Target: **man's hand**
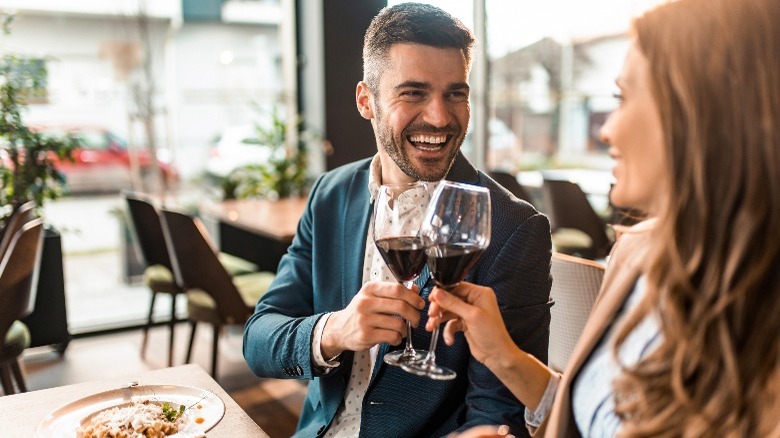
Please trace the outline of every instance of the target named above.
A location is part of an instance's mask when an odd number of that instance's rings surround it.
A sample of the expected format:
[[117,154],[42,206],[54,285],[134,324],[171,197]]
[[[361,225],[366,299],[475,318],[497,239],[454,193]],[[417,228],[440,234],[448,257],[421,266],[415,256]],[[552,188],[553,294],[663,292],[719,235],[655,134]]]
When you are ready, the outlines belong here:
[[346,308],[331,315],[324,328],[321,345],[323,357],[328,358],[334,357],[346,350],[357,351],[367,350],[379,343],[398,345],[406,334],[405,318],[415,327],[419,324],[420,316],[419,311],[424,308],[425,302],[417,293],[417,285],[410,290],[397,283],[372,281],[365,284]]

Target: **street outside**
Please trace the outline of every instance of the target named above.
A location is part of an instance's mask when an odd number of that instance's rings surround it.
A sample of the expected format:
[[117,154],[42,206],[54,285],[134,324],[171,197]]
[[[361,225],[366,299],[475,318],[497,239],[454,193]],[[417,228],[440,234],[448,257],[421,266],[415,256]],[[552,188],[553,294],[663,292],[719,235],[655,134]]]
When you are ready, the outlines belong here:
[[[68,323],[71,334],[138,324],[144,321],[147,316],[151,295],[138,276],[131,282],[126,281],[125,244],[123,240],[123,229],[120,218],[125,208],[124,201],[119,193],[98,195],[72,196],[46,202],[44,209],[45,221],[61,233],[63,255]],[[162,294],[154,305],[156,318],[166,318],[170,310],[169,296]],[[177,305],[181,313],[187,310],[183,302]],[[189,197],[197,197],[194,192]]]

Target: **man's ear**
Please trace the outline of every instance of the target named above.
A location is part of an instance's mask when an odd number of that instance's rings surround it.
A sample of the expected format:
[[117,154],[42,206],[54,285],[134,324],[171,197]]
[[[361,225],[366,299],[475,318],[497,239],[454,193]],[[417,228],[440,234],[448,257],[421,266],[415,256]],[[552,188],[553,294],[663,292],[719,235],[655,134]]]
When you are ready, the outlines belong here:
[[361,81],[357,83],[356,92],[356,102],[357,108],[361,116],[365,119],[374,119],[374,114],[372,106],[372,101],[371,94],[369,90],[368,86],[365,82]]

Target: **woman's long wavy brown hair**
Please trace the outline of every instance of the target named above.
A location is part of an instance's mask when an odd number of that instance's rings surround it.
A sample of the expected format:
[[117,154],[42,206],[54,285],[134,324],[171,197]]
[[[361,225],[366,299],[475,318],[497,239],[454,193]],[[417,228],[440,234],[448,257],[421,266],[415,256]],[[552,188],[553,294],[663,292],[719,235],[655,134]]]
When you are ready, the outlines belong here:
[[773,434],[780,434],[780,413],[775,412],[776,419],[767,419],[766,403],[772,398],[770,381],[780,375],[780,26],[780,0],[680,0],[649,11],[634,21],[635,42],[649,61],[653,91],[662,118],[670,192],[660,208],[647,273],[649,293],[619,332],[615,343],[617,349],[640,320],[649,314],[658,316],[663,339],[659,347],[633,367],[627,367],[616,383],[616,408],[624,423],[620,435],[694,437],[760,436],[759,425],[771,424]]

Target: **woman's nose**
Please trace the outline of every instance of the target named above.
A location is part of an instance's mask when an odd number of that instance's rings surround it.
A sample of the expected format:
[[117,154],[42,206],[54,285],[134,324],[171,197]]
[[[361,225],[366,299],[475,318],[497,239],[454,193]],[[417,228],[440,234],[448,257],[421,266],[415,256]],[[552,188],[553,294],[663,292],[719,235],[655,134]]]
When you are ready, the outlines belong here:
[[608,145],[611,145],[611,127],[610,121],[612,116],[611,113],[605,122],[599,129],[599,137],[600,141]]

